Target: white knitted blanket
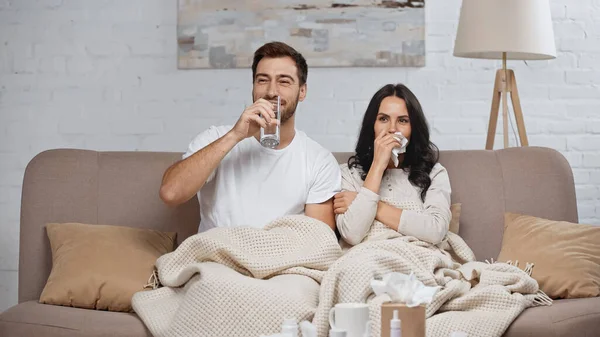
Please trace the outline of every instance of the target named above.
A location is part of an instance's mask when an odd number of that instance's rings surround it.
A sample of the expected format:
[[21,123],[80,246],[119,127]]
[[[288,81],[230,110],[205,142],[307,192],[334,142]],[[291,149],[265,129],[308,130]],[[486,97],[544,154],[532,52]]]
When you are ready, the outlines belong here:
[[311,320],[319,301],[319,286],[325,271],[343,254],[334,233],[326,224],[308,217],[299,215],[283,217],[274,221],[263,229],[249,228],[215,228],[188,238],[173,252],[160,257],[156,264],[160,282],[164,287],[149,291],[137,292],[132,299],[132,307],[155,337],[209,336],[214,337],[257,336],[279,332],[284,318],[295,318],[299,320]]
[[449,232],[442,243],[435,245],[402,235],[375,221],[367,238],[347,252],[331,266],[321,283],[320,302],[313,321],[317,326],[320,336],[327,336],[329,309],[337,303],[350,302],[365,302],[370,304],[370,320],[376,324],[371,324],[371,336],[380,336],[381,304],[390,301],[389,295],[375,296],[369,285],[373,278],[379,279],[389,272],[412,273],[427,286],[441,286],[426,310],[426,333],[428,337],[447,337],[454,331],[462,331],[472,336],[500,337],[515,319],[524,309],[536,305],[547,305],[552,303],[549,297],[539,290],[538,283],[525,272],[517,267],[504,263],[488,263],[475,261],[474,253],[458,235]]
[[286,216],[273,222],[263,229],[243,228],[216,228],[189,238],[175,251],[159,258],[156,265],[162,288],[135,293],[131,305],[155,337],[209,336],[213,337],[250,336],[279,333],[284,317],[311,321],[317,326],[319,337],[326,337],[328,332],[328,312],[333,305],[342,302],[368,302],[371,308],[372,336],[380,336],[380,304],[389,300],[387,296],[374,296],[370,284],[371,279],[378,278],[389,272],[414,273],[425,285],[442,287],[426,310],[427,320],[427,336],[448,336],[453,330],[462,330],[473,336],[501,336],[515,318],[527,307],[544,302],[536,281],[518,268],[504,263],[488,264],[474,261],[473,253],[459,236],[449,233],[446,240],[437,246],[404,236],[375,224],[367,240],[343,254],[332,231],[322,222],[303,216]]

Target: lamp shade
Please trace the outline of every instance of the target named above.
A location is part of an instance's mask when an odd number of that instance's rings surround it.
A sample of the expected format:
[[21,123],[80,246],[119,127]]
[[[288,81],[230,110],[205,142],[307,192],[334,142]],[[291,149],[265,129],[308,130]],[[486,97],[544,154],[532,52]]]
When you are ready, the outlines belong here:
[[552,59],[556,57],[556,51],[549,0],[463,0],[454,50],[454,56],[459,57],[487,59],[502,59],[502,53],[507,52],[507,59],[520,60],[537,60]]

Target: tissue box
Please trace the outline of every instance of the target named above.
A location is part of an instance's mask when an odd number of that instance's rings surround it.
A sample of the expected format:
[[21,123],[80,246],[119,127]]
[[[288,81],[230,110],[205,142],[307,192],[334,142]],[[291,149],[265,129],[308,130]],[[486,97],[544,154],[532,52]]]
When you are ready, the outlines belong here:
[[394,310],[398,310],[398,316],[401,321],[401,325],[402,337],[425,337],[425,330],[426,332],[425,324],[426,318],[425,311],[426,307],[424,304],[419,306],[410,308],[403,304],[399,303],[383,303],[381,309],[381,337],[390,337],[390,322],[393,317]]

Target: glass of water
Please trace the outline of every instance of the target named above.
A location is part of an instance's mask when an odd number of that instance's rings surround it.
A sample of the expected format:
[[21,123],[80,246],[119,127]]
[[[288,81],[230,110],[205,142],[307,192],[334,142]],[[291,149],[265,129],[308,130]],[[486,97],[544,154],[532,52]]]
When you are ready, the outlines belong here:
[[[280,143],[280,129],[279,124],[275,125],[268,125],[267,128],[261,128],[260,138],[260,142],[262,146],[273,149],[277,147]],[[281,122],[281,103],[280,96],[277,96],[277,101],[275,109],[274,107],[275,119]]]

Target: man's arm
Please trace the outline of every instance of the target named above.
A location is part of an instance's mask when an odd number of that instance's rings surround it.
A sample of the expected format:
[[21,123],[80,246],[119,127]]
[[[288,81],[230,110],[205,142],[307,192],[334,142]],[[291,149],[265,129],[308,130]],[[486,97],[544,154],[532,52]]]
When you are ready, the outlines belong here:
[[305,209],[305,215],[320,220],[329,226],[332,230],[336,231],[336,223],[333,204],[335,194],[340,191],[342,177],[339,165],[331,152],[322,152],[319,156],[316,163],[318,168],[314,176],[314,180],[310,188],[306,202]]
[[305,209],[305,215],[321,221],[327,224],[331,228],[335,231],[336,227],[335,217],[333,209],[333,198],[332,198],[322,203],[316,204],[306,204]]
[[174,164],[168,168],[163,176],[160,192],[161,199],[169,206],[176,206],[186,202],[196,194],[206,182],[210,175],[217,167],[225,156],[238,142],[233,134],[230,132],[200,150],[189,157]]
[[244,139],[253,136],[259,132],[261,127],[265,129],[268,125],[276,125],[280,122],[275,119],[272,104],[261,98],[256,101],[251,106],[246,108],[232,129],[226,134],[203,148],[184,160],[178,162],[168,168],[163,176],[162,184],[159,193],[162,200],[168,205],[177,206],[191,199],[201,188],[229,151],[238,143]]

